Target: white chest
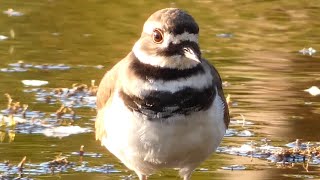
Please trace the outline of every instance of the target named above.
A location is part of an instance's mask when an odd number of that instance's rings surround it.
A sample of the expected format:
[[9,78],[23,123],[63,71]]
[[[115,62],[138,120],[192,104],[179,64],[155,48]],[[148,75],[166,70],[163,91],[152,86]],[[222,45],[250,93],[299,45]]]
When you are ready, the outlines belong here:
[[105,146],[124,163],[130,168],[134,170],[138,166],[143,169],[152,171],[156,166],[167,167],[180,167],[193,162],[200,163],[217,148],[225,132],[225,126],[223,120],[223,103],[217,94],[212,105],[208,110],[196,112],[187,116],[175,116],[165,121],[150,121],[143,119],[141,115],[135,113],[127,109],[127,108],[116,93],[109,108],[105,109],[104,118],[104,126],[108,135],[101,141]]

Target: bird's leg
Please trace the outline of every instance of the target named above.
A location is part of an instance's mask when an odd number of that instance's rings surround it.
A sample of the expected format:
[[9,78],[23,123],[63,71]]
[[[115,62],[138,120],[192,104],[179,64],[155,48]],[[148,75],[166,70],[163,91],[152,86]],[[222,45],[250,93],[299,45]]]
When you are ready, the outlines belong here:
[[139,180],[147,180],[147,176],[143,174],[138,174]]
[[191,178],[191,173],[189,174],[187,174],[183,176],[183,180],[190,180]]
[[180,169],[179,173],[181,178],[183,178],[183,180],[190,180],[191,178],[192,173],[194,168],[188,167],[189,168],[184,168]]

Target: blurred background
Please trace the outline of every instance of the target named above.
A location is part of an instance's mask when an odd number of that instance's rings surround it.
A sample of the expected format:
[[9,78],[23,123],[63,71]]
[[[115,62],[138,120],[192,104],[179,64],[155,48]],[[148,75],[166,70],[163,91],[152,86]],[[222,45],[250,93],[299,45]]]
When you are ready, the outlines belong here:
[[[210,179],[250,180],[263,179],[320,179],[320,160],[309,165],[308,170],[300,163],[287,166],[256,156],[248,158],[248,148],[245,155],[228,151],[233,148],[249,147],[257,150],[263,143],[278,147],[289,148],[288,144],[298,139],[302,142],[310,142],[315,146],[320,146],[320,97],[315,89],[313,96],[305,90],[313,86],[320,86],[320,58],[318,50],[320,49],[320,0],[303,0],[207,0],[173,1],[169,0],[157,1],[137,0],[133,1],[117,0],[82,0],[72,1],[50,0],[0,0],[0,104],[2,123],[0,121],[0,176],[10,179],[17,176],[17,170],[10,169],[5,162],[10,162],[14,168],[26,156],[24,178],[40,179],[130,179],[131,172],[97,142],[94,137],[94,126],[95,108],[90,103],[94,102],[94,95],[89,92],[91,80],[96,80],[97,85],[105,72],[130,52],[133,45],[140,35],[144,21],[155,11],[162,8],[173,7],[181,8],[187,11],[193,16],[200,26],[200,45],[204,57],[214,64],[219,71],[224,82],[225,95],[229,95],[232,122],[229,130],[221,146],[220,153],[211,156],[193,175],[193,180]],[[86,92],[75,99],[85,96],[89,102],[75,106],[69,96],[53,101],[48,101],[51,92],[56,88],[67,88],[72,91],[85,83]],[[8,97],[7,92],[14,102],[20,102],[23,113],[23,104],[28,104],[29,116],[21,118],[27,121],[11,123],[8,107]],[[52,173],[52,167],[47,164],[58,157],[67,157],[72,167],[58,168]],[[178,179],[176,170],[166,170],[153,175],[149,179]],[[21,80],[41,80],[48,84],[38,87],[33,84],[24,84]],[[73,109],[64,109],[64,117],[59,117],[58,111],[62,103]],[[78,154],[81,144],[88,153],[81,160]],[[75,132],[61,136],[61,131]],[[231,165],[240,165],[233,169]],[[35,125],[38,120],[42,125]]]

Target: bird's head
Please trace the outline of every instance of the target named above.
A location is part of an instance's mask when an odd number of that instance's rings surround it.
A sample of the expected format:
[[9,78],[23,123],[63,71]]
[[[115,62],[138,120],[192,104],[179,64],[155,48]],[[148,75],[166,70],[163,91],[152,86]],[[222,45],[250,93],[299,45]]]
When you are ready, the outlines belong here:
[[133,52],[142,63],[149,64],[155,66],[167,68],[187,69],[198,65],[201,61],[201,54],[198,42],[198,38],[199,28],[193,17],[184,11],[174,8],[166,8],[158,11],[151,15],[145,23],[143,29],[140,39],[135,44],[133,48]]

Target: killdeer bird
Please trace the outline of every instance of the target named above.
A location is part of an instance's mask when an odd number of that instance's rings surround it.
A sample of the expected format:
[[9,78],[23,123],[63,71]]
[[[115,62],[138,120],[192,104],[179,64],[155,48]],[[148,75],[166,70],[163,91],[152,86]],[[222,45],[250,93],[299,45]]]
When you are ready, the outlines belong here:
[[229,123],[229,113],[225,98],[223,93],[221,79],[216,69],[201,57],[201,53],[198,42],[199,28],[193,17],[180,9],[172,8],[166,8],[158,11],[151,15],[145,23],[140,39],[136,42],[130,53],[105,74],[99,85],[97,96],[96,139],[127,166],[137,174],[140,180],[146,180],[149,175],[162,168],[178,168],[180,176],[185,180],[189,180],[194,169],[214,152],[222,140]]

